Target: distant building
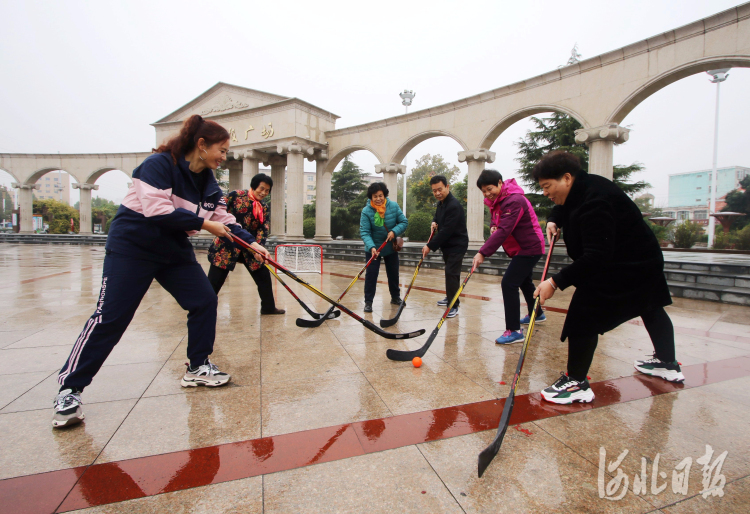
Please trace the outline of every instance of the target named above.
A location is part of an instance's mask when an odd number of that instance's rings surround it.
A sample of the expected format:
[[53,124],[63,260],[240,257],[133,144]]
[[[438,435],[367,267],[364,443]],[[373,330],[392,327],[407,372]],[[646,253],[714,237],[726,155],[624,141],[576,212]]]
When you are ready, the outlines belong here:
[[[712,170],[711,169],[669,175],[669,184],[668,205],[663,211],[663,215],[675,218],[679,221],[690,220],[704,225],[708,225],[708,219],[711,191]],[[718,199],[725,197],[727,193],[739,187],[740,181],[750,174],[750,168],[738,166],[717,168],[717,210],[719,210]]]
[[33,195],[38,199],[54,199],[70,205],[70,179],[67,173],[50,172],[41,177],[36,183],[41,185],[41,189],[33,191]]

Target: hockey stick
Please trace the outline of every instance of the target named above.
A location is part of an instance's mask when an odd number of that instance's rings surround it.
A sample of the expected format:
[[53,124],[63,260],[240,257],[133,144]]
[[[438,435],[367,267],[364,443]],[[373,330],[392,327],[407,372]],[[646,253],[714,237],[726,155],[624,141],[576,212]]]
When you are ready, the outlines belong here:
[[[277,262],[267,257],[262,257],[267,263],[280,270],[289,277],[321,298],[325,300],[341,310],[362,324],[368,329],[384,338],[393,339],[408,339],[421,336],[426,331],[423,329],[408,333],[390,333],[383,330],[379,327],[371,322],[362,318],[344,306],[334,300],[321,291],[311,285]],[[253,252],[258,253],[250,245],[233,234],[231,234],[232,240],[241,246],[248,249]]]
[[[424,255],[420,260],[417,265],[410,284],[405,296],[394,318],[388,319],[380,319],[380,327],[389,327],[395,324],[398,320],[404,309],[406,305],[406,301],[408,297],[424,259]],[[428,245],[434,234],[434,230],[431,232],[427,242]]]
[[[388,242],[387,238],[377,250],[375,255],[372,255],[365,265],[353,279],[346,289],[341,294],[337,300],[340,303],[342,299],[357,281],[361,275],[385,246]],[[325,315],[315,320],[307,320],[299,317],[296,321],[297,326],[305,328],[312,328],[319,327],[328,317],[335,307],[332,305]]]
[[474,265],[454,296],[436,327],[432,332],[424,345],[420,349],[412,351],[404,351],[389,349],[387,350],[386,354],[389,359],[399,361],[410,361],[415,357],[423,357],[433,342],[437,335],[448,314],[464,288],[467,283],[473,274],[476,268]]
[[[492,443],[479,454],[478,459],[478,476],[481,477],[494,458],[497,454],[499,450],[508,427],[511,414],[514,404],[515,391],[524,362],[529,343],[534,330],[537,312],[541,300],[537,296],[532,314],[531,313],[529,324],[509,394],[505,402],[497,433]],[[556,240],[553,240],[551,244],[542,276],[542,282],[546,279],[548,269]]]
[[270,265],[266,264],[265,265],[271,273],[293,297],[305,310],[311,317],[319,319],[334,319],[340,316],[340,311],[331,309],[324,314],[318,313],[310,309],[294,292],[278,275]]

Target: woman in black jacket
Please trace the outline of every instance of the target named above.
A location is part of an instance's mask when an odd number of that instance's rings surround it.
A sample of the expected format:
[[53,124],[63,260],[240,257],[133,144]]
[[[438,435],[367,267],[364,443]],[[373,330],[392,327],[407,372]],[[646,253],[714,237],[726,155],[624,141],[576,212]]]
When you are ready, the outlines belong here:
[[575,286],[576,290],[572,298],[561,336],[563,342],[567,337],[569,347],[567,373],[541,393],[545,399],[555,403],[590,402],[595,398],[586,379],[598,341],[598,336],[635,317],[641,317],[655,348],[654,358],[634,362],[637,371],[676,382],[685,380],[675,356],[674,328],[663,306],[673,303],[663,272],[663,254],[656,238],[643,219],[639,208],[616,184],[605,178],[584,172],[577,157],[567,152],[552,152],[541,159],[532,172],[544,194],[556,204],[548,218],[547,231],[548,238],[557,237],[559,227],[564,230],[567,253],[575,261],[536,288],[535,296],[541,296],[541,303],[553,296],[555,290]]

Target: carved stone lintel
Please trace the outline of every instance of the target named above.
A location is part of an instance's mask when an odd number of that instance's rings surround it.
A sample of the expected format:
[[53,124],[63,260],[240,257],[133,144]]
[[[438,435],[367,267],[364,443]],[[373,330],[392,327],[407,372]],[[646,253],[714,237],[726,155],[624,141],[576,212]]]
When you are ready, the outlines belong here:
[[384,174],[387,173],[394,173],[405,174],[406,170],[406,166],[401,164],[395,163],[390,163],[386,164],[379,164],[375,165],[375,172]]
[[579,129],[575,131],[575,141],[578,143],[585,143],[588,145],[595,141],[600,140],[612,141],[616,144],[622,144],[629,140],[629,129],[622,127],[615,123],[611,123],[602,126],[586,129]]
[[92,190],[97,190],[99,189],[99,185],[94,184],[82,183],[84,184],[78,183],[73,183],[72,186],[73,189]]
[[41,184],[22,184],[15,182],[11,183],[11,185],[14,188],[24,190],[31,190],[35,189],[37,190],[41,189]]
[[484,149],[477,149],[475,150],[464,151],[458,152],[458,158],[459,162],[482,161],[490,163],[494,162],[497,153]]

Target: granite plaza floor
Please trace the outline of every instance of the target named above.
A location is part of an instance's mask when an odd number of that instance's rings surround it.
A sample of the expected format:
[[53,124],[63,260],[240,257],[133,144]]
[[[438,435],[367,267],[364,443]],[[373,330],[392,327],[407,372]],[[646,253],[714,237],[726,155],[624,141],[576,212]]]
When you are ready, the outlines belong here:
[[[492,440],[522,345],[496,346],[493,341],[505,328],[499,277],[475,274],[465,292],[459,316],[446,322],[420,368],[386,359],[385,349],[420,347],[442,314],[434,302],[444,296],[441,270],[422,270],[401,319],[391,332],[425,327],[427,334],[406,342],[384,340],[345,315],[316,329],[298,329],[294,320],[305,313],[279,284],[274,285],[278,305],[287,309],[286,316],[261,317],[255,284],[243,268],[232,274],[220,294],[214,361],[234,376],[230,385],[219,389],[181,389],[179,381],[184,370],[186,342],[185,313],[158,284],[152,285],[126,334],[83,397],[86,422],[68,430],[53,430],[50,423],[58,373],[98,297],[104,249],[100,247],[2,244],[0,248],[1,319],[0,324],[0,512],[173,513],[340,512],[748,512],[750,506],[750,308],[678,299],[668,310],[675,325],[678,357],[688,378],[682,386],[637,374],[631,362],[650,353],[651,345],[643,326],[633,321],[602,337],[589,376],[597,397],[592,405],[556,406],[541,401],[537,391],[553,382],[565,367],[566,346],[558,340],[570,292],[559,294],[549,303],[548,322],[537,326],[518,388],[513,420],[500,453],[481,480],[476,476],[477,454]],[[304,275],[312,284],[337,297],[361,264],[325,261],[323,274]],[[371,320],[394,314],[385,284],[380,284]],[[363,296],[361,282],[346,296],[344,304],[361,313]],[[328,305],[295,284],[295,292],[320,313]],[[413,269],[401,268],[401,282],[409,282]],[[713,484],[722,495],[699,494]],[[207,266],[204,251],[198,261]]]

